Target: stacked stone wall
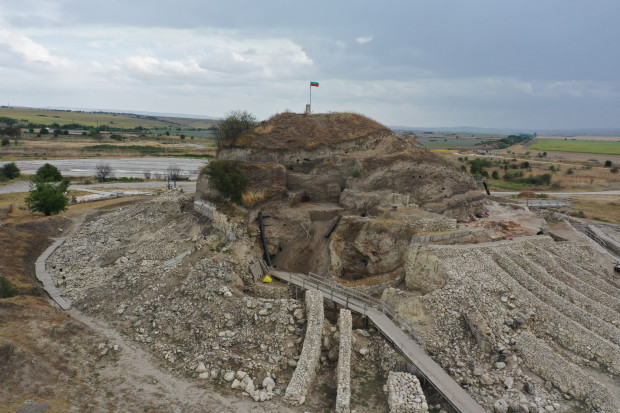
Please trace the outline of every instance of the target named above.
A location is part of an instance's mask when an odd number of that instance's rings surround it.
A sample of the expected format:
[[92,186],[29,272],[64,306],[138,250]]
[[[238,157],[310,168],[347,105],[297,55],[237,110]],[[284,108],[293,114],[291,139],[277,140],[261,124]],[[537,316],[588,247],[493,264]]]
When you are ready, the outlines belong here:
[[284,399],[292,405],[302,405],[309,388],[316,375],[319,364],[321,352],[321,340],[324,316],[323,297],[319,291],[312,290],[308,290],[305,295],[307,315],[307,322],[306,333],[302,350],[296,369],[286,390]]
[[338,323],[338,327],[340,336],[339,351],[337,374],[337,383],[336,412],[341,413],[350,413],[351,384],[350,381],[352,337],[352,319],[351,312],[346,309],[341,309]]
[[428,406],[418,378],[414,375],[402,372],[389,372],[387,384],[388,394],[388,404],[392,413],[428,412]]
[[233,241],[243,234],[243,229],[231,222],[225,214],[219,213],[214,205],[208,202],[200,200],[194,201],[194,210],[212,221],[213,227],[221,231],[225,234],[228,241]]

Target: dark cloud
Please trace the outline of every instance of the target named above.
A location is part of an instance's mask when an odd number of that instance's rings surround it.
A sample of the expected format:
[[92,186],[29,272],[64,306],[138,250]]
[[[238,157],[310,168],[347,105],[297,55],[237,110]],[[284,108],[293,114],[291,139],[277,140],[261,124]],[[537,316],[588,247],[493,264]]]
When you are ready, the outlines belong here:
[[[19,2],[0,0],[0,88],[11,92],[11,100],[39,106],[33,94],[18,93],[21,78],[42,90],[38,100],[61,106],[76,106],[61,99],[75,96],[86,87],[101,87],[90,95],[89,107],[129,107],[123,102],[116,103],[107,80],[140,93],[130,101],[140,110],[140,97],[148,100],[149,110],[197,112],[194,107],[184,107],[188,93],[206,93],[218,102],[206,102],[208,112],[256,104],[260,111],[302,108],[308,80],[320,80],[316,105],[325,104],[324,110],[348,109],[366,113],[385,123],[430,125],[424,118],[442,126],[458,124],[519,127],[618,126],[617,113],[620,108],[620,55],[616,50],[620,40],[620,4],[615,0],[559,0],[504,2],[493,0],[457,0],[332,1],[322,0],[306,3],[277,0],[262,2],[247,0],[212,1],[184,0],[173,2],[145,1],[23,0]],[[76,88],[54,96],[51,82],[64,76],[72,78],[62,86]],[[158,97],[161,89],[167,90],[167,99],[148,99],[149,93]]]

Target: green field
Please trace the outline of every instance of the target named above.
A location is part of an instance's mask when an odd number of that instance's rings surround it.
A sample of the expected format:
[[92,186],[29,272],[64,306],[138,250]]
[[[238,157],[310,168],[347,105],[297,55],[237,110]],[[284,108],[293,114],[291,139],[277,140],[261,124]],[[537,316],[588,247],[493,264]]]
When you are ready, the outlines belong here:
[[604,154],[615,155],[620,155],[620,142],[597,141],[585,140],[568,140],[546,139],[538,139],[535,143],[529,146],[528,149],[543,151],[558,151],[582,153]]
[[417,136],[415,139],[428,148],[470,148],[475,145],[480,144],[484,140],[490,139],[486,137],[484,138],[480,137],[476,138],[465,138],[443,137],[425,137]]
[[117,128],[132,129],[140,126],[147,129],[188,128],[207,128],[214,125],[214,121],[206,119],[175,118],[125,114],[79,112],[73,111],[11,108],[3,107],[0,110],[0,116],[8,117],[16,120],[25,127],[28,123],[50,125],[56,123],[60,125],[77,124],[94,127],[105,126],[112,128]]

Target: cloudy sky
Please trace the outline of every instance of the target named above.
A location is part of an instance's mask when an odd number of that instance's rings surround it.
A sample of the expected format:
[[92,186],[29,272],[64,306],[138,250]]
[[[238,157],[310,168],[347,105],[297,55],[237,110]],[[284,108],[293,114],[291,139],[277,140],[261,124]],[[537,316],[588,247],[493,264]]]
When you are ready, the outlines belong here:
[[18,106],[109,109],[223,116],[232,109],[247,109],[261,119],[285,110],[301,112],[308,100],[310,80],[321,84],[312,90],[313,112],[350,111],[362,113],[388,125],[433,126],[467,126],[517,128],[620,128],[620,2],[616,0],[384,0],[340,0],[303,2],[288,0],[129,0],[0,0],[0,103]]

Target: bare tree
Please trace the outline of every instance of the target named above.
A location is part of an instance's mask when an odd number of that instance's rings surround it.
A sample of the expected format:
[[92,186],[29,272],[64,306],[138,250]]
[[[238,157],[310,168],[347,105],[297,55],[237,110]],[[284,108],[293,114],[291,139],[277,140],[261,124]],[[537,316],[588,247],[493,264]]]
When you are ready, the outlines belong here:
[[105,182],[107,178],[112,176],[112,169],[110,165],[111,164],[101,162],[97,164],[95,178],[100,182]]
[[175,166],[169,166],[167,170],[167,176],[170,180],[179,179],[181,171],[181,169]]
[[151,178],[151,172],[149,171],[145,171],[143,172],[145,180],[150,180]]
[[162,174],[159,171],[155,171],[153,174],[154,179],[158,180],[162,178]]

